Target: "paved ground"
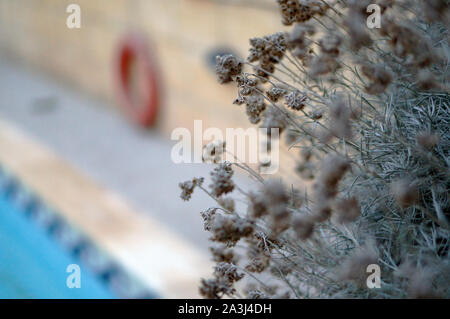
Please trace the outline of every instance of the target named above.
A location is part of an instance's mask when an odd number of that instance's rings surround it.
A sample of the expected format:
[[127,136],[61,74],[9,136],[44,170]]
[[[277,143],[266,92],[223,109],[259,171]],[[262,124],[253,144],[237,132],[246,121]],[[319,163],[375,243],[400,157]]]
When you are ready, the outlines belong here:
[[178,182],[197,176],[208,176],[211,166],[199,164],[173,164],[170,159],[170,153],[173,142],[160,136],[157,132],[140,130],[126,122],[119,112],[113,111],[101,102],[83,96],[51,79],[0,59],[0,117],[14,124],[54,151],[61,157],[104,186],[122,195],[136,208],[166,224],[171,229],[183,237],[199,246],[202,250],[206,250],[208,236],[203,230],[199,211],[212,204],[212,200],[202,193],[195,194],[191,202],[185,204],[179,197]]

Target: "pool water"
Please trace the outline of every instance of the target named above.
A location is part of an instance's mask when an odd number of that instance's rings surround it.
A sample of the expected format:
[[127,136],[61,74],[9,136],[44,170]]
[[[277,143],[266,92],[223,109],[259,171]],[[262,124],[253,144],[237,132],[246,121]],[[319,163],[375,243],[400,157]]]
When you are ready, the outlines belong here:
[[[149,292],[135,285],[116,264],[103,256],[95,249],[95,245],[72,229],[58,216],[52,213],[37,200],[23,189],[18,182],[5,175],[0,168],[0,298],[36,298],[47,299],[51,298],[66,299],[99,299],[123,297],[140,298],[150,298],[154,296]],[[66,272],[67,266],[76,263],[80,268],[81,288],[69,288],[66,283],[67,279],[72,273]]]

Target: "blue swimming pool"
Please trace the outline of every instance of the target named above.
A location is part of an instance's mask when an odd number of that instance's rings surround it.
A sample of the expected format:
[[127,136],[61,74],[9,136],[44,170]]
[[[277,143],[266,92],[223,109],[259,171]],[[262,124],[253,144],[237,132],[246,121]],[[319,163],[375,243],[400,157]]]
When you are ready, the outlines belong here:
[[[104,254],[87,238],[69,226],[64,220],[28,191],[15,179],[5,173],[0,167],[0,298],[60,298],[64,299],[93,298],[99,299],[110,298],[151,298],[155,296],[147,290],[140,286],[115,263]],[[67,279],[72,273],[66,271],[68,266],[74,264],[80,266],[80,288],[69,288],[66,283]]]

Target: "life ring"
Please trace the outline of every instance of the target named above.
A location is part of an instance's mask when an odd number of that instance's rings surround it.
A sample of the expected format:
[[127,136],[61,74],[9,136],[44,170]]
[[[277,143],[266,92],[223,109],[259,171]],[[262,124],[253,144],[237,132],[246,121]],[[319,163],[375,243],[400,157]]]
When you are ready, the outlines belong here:
[[158,77],[155,60],[149,50],[143,35],[132,33],[134,34],[127,34],[119,44],[117,58],[115,62],[115,73],[119,102],[125,112],[132,121],[142,126],[148,127],[155,123],[160,97],[158,81]]

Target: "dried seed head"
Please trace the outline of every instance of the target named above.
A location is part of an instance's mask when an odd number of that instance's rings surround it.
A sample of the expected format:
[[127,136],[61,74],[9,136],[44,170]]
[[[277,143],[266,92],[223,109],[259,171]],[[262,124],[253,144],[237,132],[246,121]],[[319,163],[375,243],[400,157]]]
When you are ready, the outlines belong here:
[[436,299],[440,297],[436,294],[436,293],[429,279],[430,278],[422,277],[415,277],[410,280],[410,282],[408,288],[408,297],[414,299]]
[[313,35],[315,31],[313,26],[309,24],[303,24],[297,23],[291,32],[288,37],[288,43],[289,49],[293,55],[300,59],[304,58],[310,54],[312,49],[310,47],[313,41],[307,37]]
[[232,169],[231,163],[227,162],[218,164],[211,173],[211,182],[210,187],[212,195],[216,197],[220,197],[221,195],[226,194],[233,191],[235,186],[231,178],[232,178],[234,172]]
[[435,57],[434,58],[433,50],[428,41],[416,30],[407,25],[400,25],[390,18],[386,18],[383,23],[384,27],[380,29],[381,34],[390,38],[389,44],[392,48],[392,52],[399,57],[405,58],[411,55],[415,57],[415,66],[420,67],[424,67],[431,64]]
[[305,37],[312,36],[315,34],[315,28],[312,24],[306,23],[297,23],[289,34],[288,41],[288,42],[291,47],[293,46],[297,46],[304,47],[309,46],[312,42]]
[[350,281],[354,281],[360,285],[365,285],[367,277],[367,273],[366,270],[368,266],[372,264],[376,264],[378,260],[378,254],[372,242],[362,247],[355,249],[351,255],[346,258],[340,266],[337,272],[338,278],[339,280]]
[[435,134],[423,133],[416,136],[417,143],[422,147],[427,150],[431,150],[437,146],[439,144],[440,140],[440,136]]
[[232,55],[223,55],[216,57],[216,73],[219,83],[223,84],[232,81],[234,77],[240,74],[242,70],[242,63],[237,58]]
[[264,97],[261,95],[250,95],[245,98],[246,108],[246,113],[249,119],[250,123],[255,124],[259,123],[261,120],[261,116],[263,112],[266,108],[266,104],[264,102]]
[[337,96],[339,97],[333,99],[330,108],[329,133],[324,136],[324,140],[327,141],[333,137],[343,138],[347,139],[351,139],[353,134],[352,135],[351,121],[353,113],[347,103],[342,96]]
[[410,259],[407,259],[401,263],[397,268],[394,273],[394,276],[400,278],[408,278],[413,277],[417,269],[414,264]]
[[270,263],[270,252],[268,247],[266,246],[264,241],[254,236],[246,240],[248,244],[247,251],[247,256],[249,259],[249,263],[245,267],[247,271],[251,272],[260,273],[267,269]]
[[241,105],[245,103],[245,97],[241,96],[238,96],[233,102],[233,104],[237,105]]
[[350,167],[350,164],[347,158],[345,158],[339,155],[330,155],[324,159],[321,166],[321,174],[319,178],[319,182],[327,186],[332,188],[336,187],[339,182]]
[[248,215],[252,218],[259,218],[267,214],[268,213],[265,198],[260,194],[256,194],[252,192],[251,191],[248,195],[249,202],[248,207]]
[[338,57],[340,52],[340,48],[342,41],[342,40],[338,35],[334,34],[330,34],[325,37],[319,40],[319,45],[323,54],[333,57]]
[[425,91],[429,91],[435,89],[441,89],[441,85],[440,85],[431,71],[427,70],[420,70],[417,76],[417,84],[418,88]]
[[276,207],[273,207],[268,218],[267,223],[270,229],[269,237],[272,239],[276,239],[282,233],[288,229],[291,225],[291,219],[292,215],[287,206],[280,206]]
[[350,38],[350,43],[353,50],[357,51],[363,47],[370,47],[373,42],[370,35],[367,31],[366,20],[365,15],[358,11],[358,7],[354,9],[351,9],[349,14],[344,23],[350,35],[349,40]]
[[274,34],[260,38],[254,38],[250,39],[250,53],[247,59],[250,62],[259,62],[259,66],[255,67],[256,74],[263,78],[268,78],[270,74],[274,73],[275,66],[283,57],[287,48],[287,34],[283,32],[279,32]]
[[[317,202],[314,207],[313,213],[314,211],[314,213],[313,217],[315,222],[320,223],[326,222],[326,221],[330,219],[332,211],[331,206],[331,201],[327,198],[323,198],[325,199],[321,199],[322,201]],[[320,198],[319,195],[318,198]]]
[[208,208],[207,210],[200,212],[202,218],[204,222],[204,228],[206,231],[210,231],[214,216],[215,216],[217,209],[213,208]]
[[249,62],[262,61],[269,61],[275,63],[284,56],[284,52],[286,51],[287,47],[287,34],[283,32],[279,32],[274,34],[262,37],[263,38],[254,38],[250,39],[250,46],[251,44],[250,53],[248,60]]
[[437,21],[441,21],[444,25],[448,24],[449,18],[449,6],[448,1],[444,0],[428,0],[426,1],[422,1],[423,8],[424,10],[425,16],[428,22],[433,23]]
[[309,216],[298,216],[293,219],[292,226],[293,229],[296,234],[297,238],[301,240],[305,240],[309,238],[313,234],[314,228],[314,220]]
[[235,200],[230,197],[225,197],[227,198],[222,197],[218,199],[219,206],[220,205],[226,210],[230,212],[234,212],[235,210]]
[[282,19],[282,23],[285,25],[292,25],[296,20],[297,22],[297,17],[299,14],[300,9],[299,5],[298,0],[277,0],[278,3],[281,11]]
[[211,240],[219,242],[226,243],[229,247],[233,246],[243,237],[250,236],[253,232],[253,225],[243,219],[239,218],[236,216],[226,216],[216,214],[213,219],[211,226],[211,231],[213,235]]
[[268,295],[267,297],[263,292],[259,290],[254,289],[247,292],[247,298],[250,299],[268,299]]
[[281,11],[282,19],[282,23],[285,25],[291,25],[295,22],[305,22],[311,19],[315,15],[324,15],[328,7],[323,1],[309,0],[277,0]]
[[396,0],[378,0],[377,3],[381,8],[381,13],[383,13],[388,9],[393,7],[395,3]]
[[286,117],[281,111],[272,106],[267,109],[263,114],[264,119],[261,128],[266,128],[268,136],[272,135],[271,134],[271,129],[278,129],[280,134],[284,131],[287,126],[287,122]]
[[261,61],[258,68],[257,66],[255,69],[255,70],[257,74],[261,79],[262,83],[263,81],[263,79],[267,79],[271,76],[270,75],[274,73],[275,69],[275,65],[273,62],[267,61]]
[[350,197],[352,198],[342,199],[338,200],[335,204],[335,211],[337,219],[338,222],[342,224],[347,223],[353,222],[354,221],[360,216],[361,210],[358,200],[354,197]]
[[285,277],[292,273],[294,269],[294,265],[290,261],[281,259],[276,262],[272,262],[270,269],[269,269],[271,274],[276,277],[281,277],[281,275]]
[[253,273],[260,273],[267,269],[270,263],[270,258],[264,255],[260,255],[250,260],[248,264],[245,267],[246,270]]
[[285,288],[277,292],[273,295],[273,299],[291,299],[293,297],[292,294],[291,290]]
[[179,187],[181,188],[182,192],[180,196],[184,201],[189,201],[194,191],[195,187],[200,186],[201,186],[204,180],[204,178],[194,178],[190,181],[186,181],[182,183],[179,183]]
[[310,115],[311,119],[316,120],[316,121],[322,118],[323,116],[323,110],[314,110]]
[[432,66],[432,64],[436,63],[439,59],[438,55],[437,55],[433,46],[428,39],[423,39],[415,48],[412,53],[414,57],[413,66],[414,67],[419,69],[423,69]]
[[338,192],[338,184],[350,167],[348,160],[338,155],[331,155],[323,160],[321,167],[320,174],[314,187],[315,202],[314,211],[314,216],[318,222],[323,222],[329,219],[332,211],[331,208],[333,199],[335,198]]
[[407,291],[409,298],[417,299],[442,298],[440,294],[433,286],[433,281],[438,271],[431,266],[419,266],[417,265],[409,259],[407,259],[398,267],[394,273],[394,277],[404,278],[409,280]]
[[203,162],[208,163],[214,163],[216,164],[222,162],[223,160],[224,155],[226,151],[226,143],[223,141],[214,141],[204,146],[203,151],[202,158]]
[[262,195],[268,205],[273,206],[282,205],[286,205],[289,199],[289,195],[286,191],[285,185],[278,179],[269,179],[264,183],[262,190]]
[[292,55],[299,59],[305,67],[311,67],[313,60],[314,62],[314,58],[313,54],[314,52],[313,50],[309,48],[303,49],[299,47],[296,47],[296,48],[292,50]]
[[305,95],[300,92],[301,91],[296,90],[289,93],[290,94],[285,95],[285,102],[288,107],[292,109],[297,111],[302,109],[304,108],[306,99],[307,99]]
[[262,195],[264,199],[269,215],[268,223],[270,228],[272,232],[272,237],[276,238],[280,233],[286,230],[289,226],[291,218],[291,214],[288,208],[290,197],[286,190],[285,185],[281,181],[274,179],[266,181],[263,187],[262,191]]
[[409,278],[408,293],[408,298],[419,299],[435,299],[441,297],[433,286],[433,281],[434,273],[429,269],[424,268],[420,269],[416,268],[413,275]]
[[226,247],[227,246],[219,245],[221,246],[211,247],[209,249],[212,255],[215,262],[220,262],[235,263],[236,259],[233,250]]
[[223,279],[215,278],[206,280],[201,278],[201,283],[199,289],[200,295],[208,299],[219,299],[226,295],[231,295],[235,293],[235,289],[231,285],[229,282]]
[[316,78],[319,76],[325,75],[334,72],[339,66],[339,64],[335,58],[329,55],[325,55],[323,54],[313,58],[309,66],[309,74],[312,78]]
[[414,205],[418,201],[419,197],[418,191],[416,187],[409,178],[404,178],[394,181],[391,185],[391,192],[397,202],[401,207],[405,208]]
[[256,92],[255,90],[258,84],[258,80],[255,78],[249,76],[249,75],[245,73],[240,75],[236,76],[236,81],[238,85],[239,91],[239,95],[242,96],[247,96],[253,94],[257,93]]
[[392,81],[392,74],[388,71],[382,66],[377,65],[377,66],[367,64],[362,66],[361,71],[367,78],[371,80],[371,84],[365,87],[366,92],[370,94],[375,95],[383,93]]
[[240,280],[244,277],[244,274],[238,272],[238,270],[236,266],[232,264],[224,262],[220,262],[215,266],[214,275],[218,278],[222,278],[229,282],[230,284]]
[[276,87],[272,87],[271,89],[266,92],[267,97],[273,102],[277,102],[280,98],[286,94],[286,90],[282,88]]
[[[267,180],[258,194],[251,192],[248,197],[249,201],[248,210],[248,215],[252,218],[260,218],[266,215],[266,221],[272,232],[271,236],[275,238],[282,232],[288,228],[290,222],[291,214],[288,208],[292,199],[290,195],[281,181],[273,179],[274,180]],[[297,197],[295,203],[300,204]],[[296,196],[298,194],[294,192],[292,196]]]

